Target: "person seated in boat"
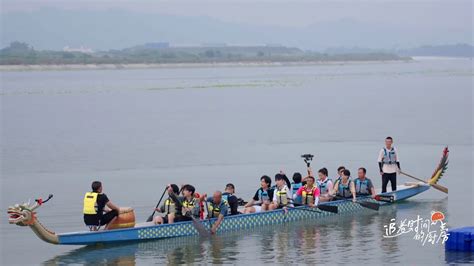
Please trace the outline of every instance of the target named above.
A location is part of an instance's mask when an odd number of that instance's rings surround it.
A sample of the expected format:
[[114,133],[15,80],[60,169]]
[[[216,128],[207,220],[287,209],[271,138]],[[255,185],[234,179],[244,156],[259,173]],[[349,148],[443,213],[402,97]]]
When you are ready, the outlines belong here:
[[273,194],[273,200],[269,207],[270,210],[274,210],[280,208],[284,209],[286,213],[288,207],[293,207],[291,192],[289,188],[291,184],[290,182],[284,173],[280,172],[279,174],[276,174],[275,178],[276,184],[276,188]]
[[375,198],[376,195],[374,187],[372,181],[368,178],[366,176],[366,168],[362,167],[358,169],[358,178],[355,179],[354,182],[356,194],[358,196],[366,196],[371,195],[372,198]]
[[[168,197],[165,201],[160,207],[155,210],[159,212],[166,214],[163,217],[159,215],[155,217],[153,221],[154,221],[155,224],[164,224],[168,223],[170,214],[175,214],[176,212],[176,204],[174,200],[169,196]],[[177,185],[176,184],[172,184],[170,185],[174,194],[178,195],[179,193],[179,189]]]
[[217,221],[213,223],[211,230],[211,234],[215,234],[223,221],[225,216],[229,215],[229,209],[228,202],[223,199],[223,193],[219,191],[215,191],[212,197],[207,197],[207,194],[204,194],[201,198],[201,200],[205,200],[205,203],[208,207],[208,215],[207,213],[208,218],[217,218]]
[[315,184],[315,178],[312,176],[308,176],[306,179],[307,184],[303,186],[298,189],[297,194],[299,196],[301,196],[302,200],[302,205],[305,205],[309,207],[314,207],[318,205],[320,192],[318,188]]
[[85,224],[89,227],[91,231],[97,231],[100,227],[105,225],[105,230],[107,230],[109,224],[115,220],[119,213],[120,209],[110,201],[106,194],[102,193],[103,189],[102,183],[99,181],[94,181],[91,186],[92,192],[85,193],[84,200],[83,208],[84,220]]
[[352,198],[353,202],[357,201],[356,200],[356,195],[354,183],[351,179],[350,176],[350,171],[346,169],[342,171],[342,175],[340,180],[337,180],[334,186],[333,190],[332,195],[335,195],[335,200],[348,199]]
[[168,223],[170,224],[176,222],[187,221],[191,221],[193,216],[199,220],[200,212],[200,208],[199,199],[196,199],[194,195],[195,191],[195,187],[191,185],[187,184],[182,187],[182,195],[184,196],[179,196],[174,193],[171,187],[168,188],[168,192],[171,198],[175,201],[176,205],[176,213],[168,215]]
[[343,172],[346,168],[344,166],[339,166],[337,169],[338,176],[335,179],[334,185],[338,180],[340,180],[342,177]]
[[272,200],[274,191],[271,187],[271,178],[265,175],[260,178],[261,183],[261,187],[257,190],[254,196],[245,206],[244,212],[245,214],[252,213],[258,213],[263,211],[267,211]]
[[222,194],[222,199],[228,203],[229,214],[232,215],[234,215],[239,214],[238,209],[239,204],[238,202],[238,198],[234,195],[235,191],[235,187],[232,183],[228,183],[225,188],[225,190]]
[[332,198],[330,194],[330,193],[333,189],[333,185],[332,181],[328,176],[328,170],[325,168],[321,168],[318,172],[318,176],[317,185],[320,193],[320,197],[319,198],[320,202],[326,202],[331,200]]
[[298,196],[297,193],[298,189],[302,187],[303,186],[302,181],[302,176],[299,172],[295,172],[292,177],[293,181],[291,184],[292,197],[294,201],[295,204],[301,204],[301,196]]

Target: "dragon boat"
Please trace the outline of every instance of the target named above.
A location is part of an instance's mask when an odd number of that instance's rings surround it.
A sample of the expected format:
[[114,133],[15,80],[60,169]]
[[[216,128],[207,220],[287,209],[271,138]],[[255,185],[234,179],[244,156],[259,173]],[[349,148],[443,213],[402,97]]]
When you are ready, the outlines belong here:
[[[217,233],[222,234],[226,232],[244,230],[260,227],[312,219],[320,219],[330,216],[357,213],[365,210],[369,211],[366,204],[374,204],[382,206],[396,203],[407,199],[426,191],[432,187],[447,193],[447,189],[437,183],[447,169],[449,151],[447,147],[443,150],[443,155],[436,169],[430,179],[426,180],[415,178],[420,182],[411,182],[397,187],[396,191],[377,194],[375,198],[370,197],[358,197],[357,203],[350,200],[340,200],[320,203],[320,206],[337,206],[337,213],[319,210],[303,206],[291,208],[286,212],[278,210],[249,214],[242,214],[225,217]],[[52,244],[69,245],[88,245],[123,242],[128,241],[140,241],[200,235],[194,221],[160,225],[155,225],[151,222],[134,224],[134,227],[110,230],[88,231],[65,233],[58,234],[48,229],[38,221],[36,210],[44,203],[40,200],[30,204],[26,203],[8,207],[9,223],[21,226],[29,226],[38,237],[44,241]],[[201,226],[209,230],[216,218],[200,220]]]

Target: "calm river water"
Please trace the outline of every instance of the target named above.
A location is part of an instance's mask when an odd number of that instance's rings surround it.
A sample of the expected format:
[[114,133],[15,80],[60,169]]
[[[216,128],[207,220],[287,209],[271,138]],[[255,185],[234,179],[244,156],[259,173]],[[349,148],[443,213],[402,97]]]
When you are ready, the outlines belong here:
[[[133,265],[191,263],[223,263],[252,264],[275,263],[362,264],[401,263],[405,265],[436,264],[474,260],[472,256],[446,252],[441,244],[422,244],[409,234],[391,239],[383,239],[384,227],[393,219],[429,218],[432,210],[444,211],[449,227],[474,225],[473,178],[473,67],[471,59],[418,59],[410,62],[360,63],[305,66],[191,68],[22,72],[1,72],[2,147],[0,223],[1,241],[1,261],[3,265],[110,264]],[[199,192],[211,192],[233,181],[240,197],[249,199],[258,187],[261,174],[273,175],[281,170],[291,173],[305,170],[300,154],[315,153],[314,168],[328,167],[333,178],[340,164],[354,171],[364,165],[377,188],[382,184],[375,161],[387,135],[393,136],[400,155],[402,170],[423,178],[429,177],[437,164],[444,146],[450,145],[450,168],[439,183],[450,188],[450,197],[436,190],[431,190],[402,203],[381,208],[379,212],[368,212],[220,235],[210,240],[184,238],[102,247],[55,246],[40,241],[30,229],[8,224],[6,210],[8,206],[52,193],[55,197],[37,211],[42,224],[57,232],[85,230],[82,221],[82,198],[94,179],[103,180],[105,193],[118,205],[134,207],[138,221],[144,221],[151,212],[165,185],[170,182],[195,184]],[[399,183],[413,180],[399,175]]]

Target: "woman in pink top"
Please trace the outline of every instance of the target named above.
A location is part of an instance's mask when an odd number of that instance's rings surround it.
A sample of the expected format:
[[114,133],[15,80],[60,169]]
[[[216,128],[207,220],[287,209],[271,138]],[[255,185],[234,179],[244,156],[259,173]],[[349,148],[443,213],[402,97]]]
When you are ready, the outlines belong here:
[[315,184],[315,180],[313,176],[308,176],[306,179],[306,185],[299,188],[296,194],[302,197],[302,204],[310,207],[314,207],[318,205],[320,192],[318,188]]

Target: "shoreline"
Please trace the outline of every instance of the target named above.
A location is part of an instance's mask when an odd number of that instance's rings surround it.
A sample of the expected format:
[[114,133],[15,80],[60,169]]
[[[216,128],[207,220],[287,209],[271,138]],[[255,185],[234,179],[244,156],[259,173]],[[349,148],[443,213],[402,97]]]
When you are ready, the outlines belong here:
[[292,66],[330,65],[362,64],[386,63],[403,62],[410,62],[414,60],[410,58],[411,59],[391,60],[377,60],[359,61],[355,60],[343,61],[331,61],[285,62],[226,62],[192,63],[178,63],[144,64],[75,64],[33,65],[0,65],[0,72],[33,71],[57,71],[80,70],[123,70],[127,69],[131,70],[140,69],[158,69],[181,68],[185,68],[234,67],[269,67]]

